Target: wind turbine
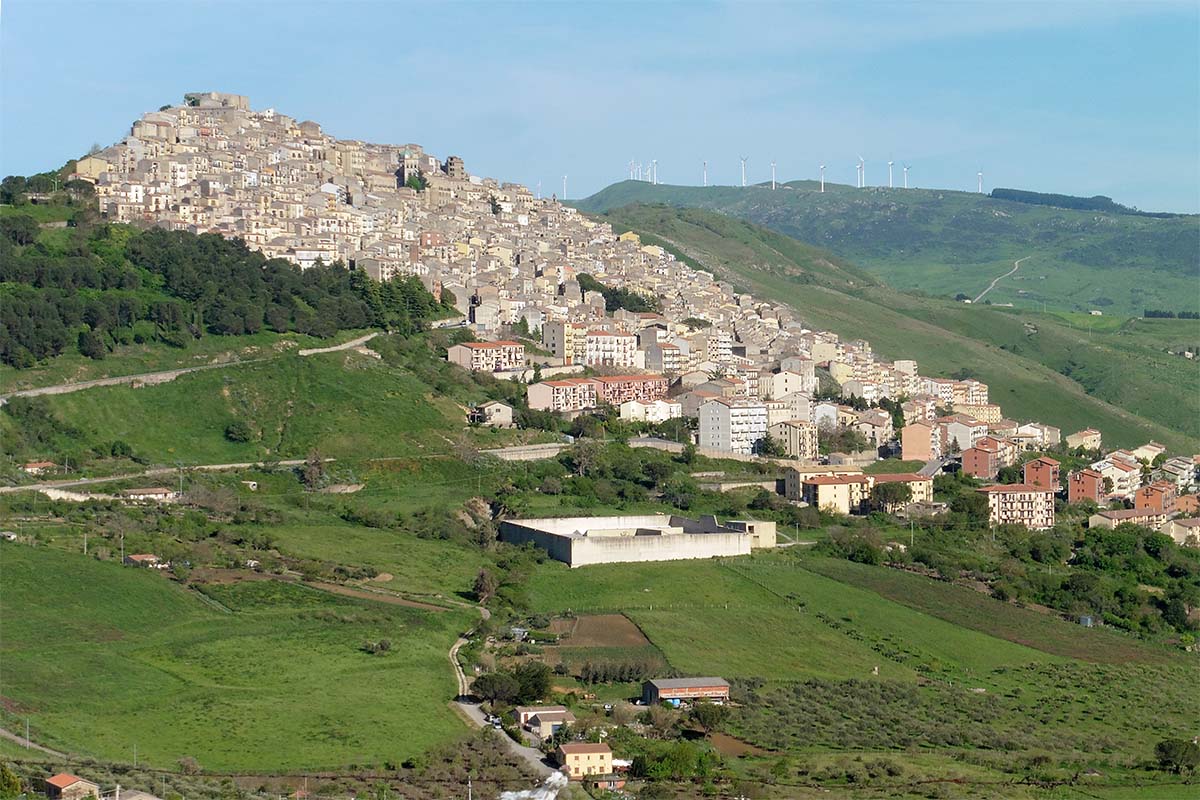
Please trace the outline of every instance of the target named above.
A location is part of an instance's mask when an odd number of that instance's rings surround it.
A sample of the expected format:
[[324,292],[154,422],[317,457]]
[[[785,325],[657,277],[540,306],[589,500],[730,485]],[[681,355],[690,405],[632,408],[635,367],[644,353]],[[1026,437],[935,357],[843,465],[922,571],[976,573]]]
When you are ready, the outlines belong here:
[[776,162],[772,161],[770,165],[771,167],[771,182],[773,192],[776,188]]
[[824,194],[825,188],[825,171],[826,167],[823,163],[820,167],[820,192]]
[[567,196],[567,175],[563,175],[562,178],[563,187],[562,200],[566,201],[565,200]]
[[983,173],[981,169],[977,174],[978,182],[978,193],[983,193]]
[[746,163],[749,157],[740,157],[741,165],[741,186],[744,188],[746,185]]
[[903,184],[905,189],[908,189],[908,174],[910,167],[909,165],[903,165]]
[[859,179],[858,188],[865,188],[866,184],[865,179],[865,159],[860,155],[858,156],[859,162],[858,170],[859,172]]
[[541,200],[541,190],[542,182],[539,180],[537,183],[537,200]]
[[635,163],[633,159],[629,163],[629,174],[630,180],[634,180],[635,168]]
[[657,185],[657,160],[652,158],[651,162],[652,166],[652,181],[653,185]]
[[890,160],[887,162],[888,170],[889,184],[889,188],[894,188],[893,179],[893,167],[894,161]]
[[703,178],[703,186],[707,187],[708,183],[707,182],[707,162],[705,159],[703,162],[703,168],[702,172]]

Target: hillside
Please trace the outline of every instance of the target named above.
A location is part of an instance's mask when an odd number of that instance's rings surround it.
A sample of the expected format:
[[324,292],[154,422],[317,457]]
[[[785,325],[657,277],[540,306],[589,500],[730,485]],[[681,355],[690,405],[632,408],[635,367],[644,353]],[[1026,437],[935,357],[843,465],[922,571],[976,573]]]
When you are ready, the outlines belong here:
[[1134,320],[1122,325],[1103,317],[1104,327],[1091,327],[1093,318],[1069,319],[1054,315],[958,303],[897,292],[875,282],[860,282],[853,267],[843,260],[760,227],[703,210],[637,205],[614,209],[602,217],[619,231],[635,230],[648,242],[664,245],[697,268],[708,269],[746,290],[784,301],[801,311],[809,323],[850,338],[867,338],[878,352],[890,358],[913,357],[931,374],[948,375],[966,372],[994,386],[993,397],[1012,418],[1043,420],[1070,432],[1090,425],[1102,430],[1111,444],[1130,445],[1153,438],[1185,453],[1200,445],[1200,399],[1196,392],[1195,363],[1163,352],[1167,346],[1200,345],[1200,324],[1193,320]]
[[1020,258],[1030,257],[1016,274],[1002,280],[986,297],[994,303],[1013,303],[1019,307],[1101,311],[1119,315],[1141,315],[1144,310],[1200,311],[1196,282],[1200,275],[1200,217],[1157,218],[1123,213],[1068,209],[947,190],[870,188],[865,190],[827,183],[824,194],[812,180],[781,184],[776,192],[761,184],[749,187],[684,187],[625,180],[575,204],[583,211],[599,213],[633,203],[656,203],[705,209],[749,221],[826,249],[861,266],[895,287],[948,297],[962,293],[973,299]]

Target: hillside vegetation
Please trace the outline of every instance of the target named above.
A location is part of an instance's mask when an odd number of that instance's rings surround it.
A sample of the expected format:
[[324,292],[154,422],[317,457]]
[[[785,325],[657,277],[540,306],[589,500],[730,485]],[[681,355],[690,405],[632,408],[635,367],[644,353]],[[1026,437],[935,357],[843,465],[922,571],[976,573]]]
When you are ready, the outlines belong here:
[[1080,210],[946,190],[869,188],[865,190],[827,183],[824,194],[812,180],[781,184],[776,192],[762,184],[749,187],[694,187],[655,185],[638,181],[623,181],[577,203],[579,209],[596,214],[634,203],[661,203],[679,207],[700,208],[743,219],[828,250],[863,267],[896,287],[949,297],[962,293],[974,299],[995,278],[1011,270],[1014,261],[1029,256],[1016,275],[1003,279],[986,297],[993,302],[1068,310],[1096,309],[1121,315],[1141,315],[1145,309],[1200,311],[1200,294],[1195,290],[1200,274],[1200,216],[1161,218],[1132,214],[1126,210]]
[[1200,445],[1200,394],[1197,389],[1195,362],[1165,353],[1165,348],[1200,345],[1200,324],[1193,320],[1135,320],[1124,323],[1106,318],[1073,318],[985,306],[973,306],[898,292],[862,276],[842,259],[750,223],[698,209],[635,205],[611,210],[601,217],[619,231],[634,230],[650,243],[661,244],[698,269],[707,269],[741,289],[793,305],[808,323],[848,338],[865,338],[886,358],[916,358],[927,375],[972,375],[993,387],[993,397],[1013,419],[1040,419],[1070,432],[1090,425],[1103,431],[1109,444],[1132,445],[1152,438],[1184,453]]

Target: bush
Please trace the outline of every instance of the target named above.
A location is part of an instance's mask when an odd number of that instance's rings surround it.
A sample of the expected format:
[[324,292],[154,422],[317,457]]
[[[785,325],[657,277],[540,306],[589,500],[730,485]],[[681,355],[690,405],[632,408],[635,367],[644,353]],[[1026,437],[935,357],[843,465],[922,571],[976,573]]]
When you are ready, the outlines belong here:
[[224,430],[224,436],[228,441],[238,443],[245,443],[251,441],[253,434],[249,425],[244,420],[234,420],[227,424]]

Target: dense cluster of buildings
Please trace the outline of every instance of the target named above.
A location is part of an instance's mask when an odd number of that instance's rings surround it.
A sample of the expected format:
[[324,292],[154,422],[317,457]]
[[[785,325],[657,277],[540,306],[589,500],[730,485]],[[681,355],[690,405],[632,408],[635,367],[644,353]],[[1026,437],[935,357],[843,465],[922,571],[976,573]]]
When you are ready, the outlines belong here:
[[[848,458],[869,461],[881,452],[899,452],[906,461],[941,462],[953,456],[967,473],[990,482],[1028,453],[1065,445],[1100,452],[1101,435],[1090,428],[1065,437],[1051,424],[1008,419],[980,380],[923,376],[913,359],[883,360],[865,342],[810,328],[793,308],[753,296],[678,260],[670,252],[518,185],[472,175],[456,155],[440,159],[415,144],[378,144],[334,138],[314,122],[298,120],[271,109],[253,110],[246,96],[204,92],[185,95],[183,103],[142,115],[122,141],[78,161],[75,177],[94,182],[101,210],[112,220],[236,237],[269,256],[290,260],[301,269],[338,260],[379,280],[416,275],[438,298],[449,292],[478,341],[451,346],[447,358],[466,369],[527,378],[527,344],[541,344],[538,366],[551,377],[528,385],[529,408],[571,415],[610,404],[626,419],[660,423],[683,416],[697,419],[696,445],[737,457],[758,453],[767,442],[801,464],[816,464],[820,430],[853,430],[866,448]],[[1152,443],[1135,451],[1114,451],[1063,478],[1067,498],[1166,505],[1196,482],[1194,460],[1179,457],[1155,466],[1155,481],[1147,487],[1143,468],[1163,452]],[[1043,495],[1054,481],[1039,475],[1038,480],[987,492],[994,520],[1043,527],[1054,519]],[[863,508],[876,482],[860,474],[814,475],[795,484],[795,500],[842,509]],[[656,311],[608,310],[608,297],[593,284],[652,299]],[[512,426],[512,409],[493,403],[471,413],[480,424]],[[818,400],[819,368],[838,386],[841,398]],[[925,483],[911,480],[920,495]]]

